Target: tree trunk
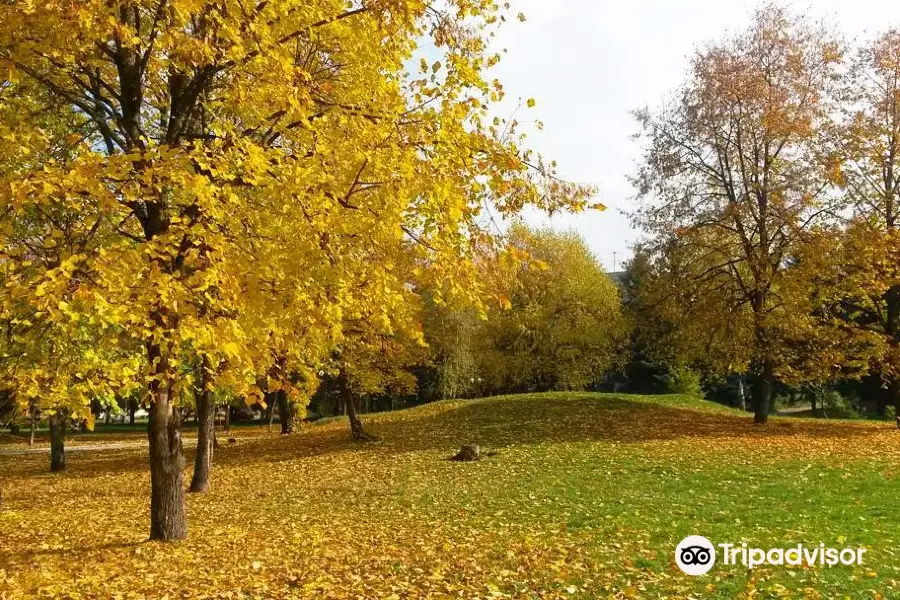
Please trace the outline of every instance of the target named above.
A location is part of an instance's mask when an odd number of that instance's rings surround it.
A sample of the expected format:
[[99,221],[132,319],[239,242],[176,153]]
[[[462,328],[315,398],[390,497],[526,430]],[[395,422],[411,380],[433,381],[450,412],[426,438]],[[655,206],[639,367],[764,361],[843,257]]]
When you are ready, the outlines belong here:
[[[181,430],[181,414],[172,404],[167,381],[155,381],[151,388],[151,400],[148,429],[151,473],[150,539],[169,541],[186,538],[187,528],[184,503],[183,471],[184,465]],[[151,349],[150,356],[152,365],[154,359],[160,354]],[[162,373],[166,372],[166,365],[160,364],[157,369]]]
[[754,423],[759,424],[765,424],[768,418],[774,385],[774,363],[769,359],[764,359],[762,369],[757,380],[754,392]]
[[198,392],[196,398],[196,413],[198,421],[198,436],[194,470],[189,492],[196,493],[202,493],[208,490],[214,452],[215,435],[214,404],[211,393],[207,388],[208,374],[204,363],[200,380],[201,388]]
[[[774,383],[774,364],[770,357],[770,336],[765,320],[767,301],[767,289],[758,287],[752,294],[751,302],[754,318],[754,330],[755,352],[762,357],[760,370],[753,391],[754,424],[763,424],[767,422]],[[761,244],[763,248],[768,248],[767,235],[765,229],[766,221],[762,217],[759,221]],[[765,206],[760,206],[760,214],[764,212]]]
[[267,432],[271,432],[272,425],[274,417],[275,410],[275,404],[278,400],[274,394],[267,394],[266,407]]
[[67,416],[65,412],[60,409],[50,416],[49,420],[51,443],[51,461],[50,468],[51,472],[59,472],[64,471],[66,467],[65,460],[64,439]]
[[218,441],[216,433],[216,426],[218,419],[218,413],[219,409],[217,404],[213,403],[214,405],[212,420],[212,432],[213,448],[218,450],[219,446]]
[[281,435],[287,435],[293,433],[293,416],[290,402],[286,391],[282,390],[276,392],[278,402],[279,417],[281,422]]
[[348,418],[350,423],[351,435],[354,440],[367,440],[369,437],[364,430],[362,421],[359,416],[359,398],[354,394],[348,392],[345,396],[345,405]]
[[129,424],[132,426],[136,425],[135,424],[135,420],[136,406],[132,405],[129,408]]
[[224,429],[225,433],[230,432],[231,416],[231,406],[227,404],[224,408]]
[[353,391],[350,383],[349,378],[344,369],[340,369],[337,382],[339,394],[343,400],[343,408],[349,420],[351,432],[351,437],[356,440],[366,440],[371,439],[364,430],[363,424],[359,416],[359,398]]
[[33,446],[34,442],[35,434],[37,423],[37,411],[36,407],[32,407],[31,410],[30,433],[29,442],[29,446]]

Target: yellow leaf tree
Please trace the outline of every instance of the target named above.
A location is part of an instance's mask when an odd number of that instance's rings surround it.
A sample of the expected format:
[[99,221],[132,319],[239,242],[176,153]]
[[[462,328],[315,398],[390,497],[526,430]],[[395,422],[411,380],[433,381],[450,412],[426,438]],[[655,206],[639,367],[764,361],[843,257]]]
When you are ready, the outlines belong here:
[[[47,417],[51,435],[51,471],[65,470],[64,435],[68,420],[92,419],[90,400],[99,398],[109,406],[118,391],[135,385],[141,362],[139,349],[133,344],[117,344],[120,327],[102,323],[88,308],[89,299],[79,284],[91,275],[81,267],[81,257],[99,250],[106,238],[97,212],[71,203],[45,200],[19,205],[11,204],[19,174],[66,165],[77,159],[79,146],[90,133],[89,124],[80,114],[66,112],[53,104],[47,90],[32,82],[10,83],[0,88],[0,138],[5,139],[0,155],[0,171],[10,193],[5,199],[6,217],[2,222],[4,247],[0,270],[0,321],[3,325],[0,341],[0,367],[6,392],[16,399],[19,410],[35,417],[40,413]],[[41,191],[48,193],[73,182],[65,178],[43,184]],[[34,115],[34,119],[21,119],[22,115]]]
[[[417,0],[315,1],[286,0],[201,2],[193,0],[43,1],[0,5],[0,69],[4,97],[42,109],[4,111],[4,131],[37,131],[41,111],[54,111],[79,122],[67,159],[23,160],[15,148],[0,174],[3,263],[24,255],[28,240],[14,234],[15,225],[33,213],[66,213],[74,246],[59,265],[37,264],[3,281],[11,298],[25,297],[42,282],[53,280],[45,295],[57,311],[38,311],[19,335],[35,359],[14,377],[24,383],[52,370],[51,357],[40,351],[43,330],[65,339],[86,321],[97,330],[95,345],[112,335],[118,348],[138,348],[150,410],[151,539],[173,540],[186,536],[179,400],[190,391],[199,364],[209,385],[224,386],[253,399],[256,380],[279,361],[291,361],[278,371],[309,382],[343,337],[344,316],[365,293],[368,320],[392,322],[401,283],[371,272],[371,263],[403,248],[423,263],[433,281],[444,281],[473,299],[482,292],[469,249],[484,236],[478,218],[487,203],[505,215],[531,204],[549,210],[585,208],[590,190],[560,182],[541,159],[523,150],[519,138],[489,122],[490,101],[502,94],[481,75],[498,59],[486,50],[491,27],[499,21],[494,3],[455,0],[433,7]],[[406,73],[419,41],[428,36],[444,56],[441,67]],[[128,378],[128,370],[110,361],[107,376],[115,382]]]
[[625,324],[621,311],[618,289],[581,237],[575,233],[558,232],[548,229],[532,229],[516,223],[508,233],[506,251],[486,278],[494,282],[496,300],[487,312],[487,319],[474,333],[474,343],[480,388],[494,392],[568,390],[582,390],[599,383],[617,366],[624,355]]

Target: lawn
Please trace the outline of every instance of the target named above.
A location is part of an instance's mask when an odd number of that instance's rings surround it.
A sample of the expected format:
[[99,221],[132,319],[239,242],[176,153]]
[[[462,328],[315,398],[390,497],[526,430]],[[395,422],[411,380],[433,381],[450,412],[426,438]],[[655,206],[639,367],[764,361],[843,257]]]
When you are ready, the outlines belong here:
[[[146,449],[138,443],[70,453],[66,475],[47,474],[47,455],[0,456],[0,597],[212,598],[896,598],[900,597],[900,487],[900,433],[889,423],[773,418],[767,427],[754,427],[748,416],[690,398],[574,393],[514,396],[449,402],[368,417],[367,424],[383,441],[363,444],[350,442],[344,421],[309,426],[287,438],[252,427],[233,430],[235,444],[224,444],[217,453],[210,493],[188,497],[189,539],[179,544],[147,543],[149,484]],[[717,564],[708,575],[693,578],[681,573],[672,560],[676,543],[689,534],[765,548],[798,544],[867,548],[862,566],[746,568]],[[445,460],[470,441],[497,453],[473,464]]]

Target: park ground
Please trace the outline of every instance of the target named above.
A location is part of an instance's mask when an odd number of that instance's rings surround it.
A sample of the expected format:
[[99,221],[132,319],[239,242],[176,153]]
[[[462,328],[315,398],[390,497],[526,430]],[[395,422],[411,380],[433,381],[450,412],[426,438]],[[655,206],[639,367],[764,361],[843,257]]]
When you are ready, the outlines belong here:
[[[352,443],[343,420],[308,426],[286,438],[255,427],[235,428],[217,453],[210,492],[188,497],[189,539],[179,543],[147,542],[149,483],[146,448],[138,434],[87,435],[72,441],[94,449],[69,453],[67,474],[49,474],[46,453],[11,454],[16,443],[0,444],[0,599],[54,598],[900,598],[900,432],[887,423],[774,418],[764,427],[754,427],[746,415],[684,396],[653,397],[576,393],[514,396],[447,402],[367,418],[380,443]],[[765,548],[805,545],[867,548],[862,566],[745,568],[717,564],[708,575],[692,578],[682,574],[672,560],[676,543],[689,534]],[[472,464],[446,460],[467,442],[497,453]]]

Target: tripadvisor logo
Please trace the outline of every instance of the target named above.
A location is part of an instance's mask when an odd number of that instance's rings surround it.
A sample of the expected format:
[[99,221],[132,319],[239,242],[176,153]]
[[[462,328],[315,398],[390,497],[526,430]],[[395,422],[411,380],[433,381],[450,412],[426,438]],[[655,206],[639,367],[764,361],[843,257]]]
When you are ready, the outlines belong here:
[[702,575],[708,572],[715,563],[716,555],[714,546],[707,538],[697,535],[692,535],[683,539],[677,546],[675,555],[676,563],[683,572],[689,575],[696,576]]
[[[816,566],[861,565],[866,548],[826,548],[823,543],[813,547],[808,547],[801,544],[788,548],[773,548],[766,550],[748,547],[746,543],[739,545],[728,543],[722,543],[717,545],[722,551],[722,565],[735,565],[740,564],[751,569],[763,565]],[[684,573],[694,576],[702,575],[708,572],[716,562],[716,546],[705,537],[697,535],[691,535],[682,540],[676,548],[675,559],[678,566]]]

